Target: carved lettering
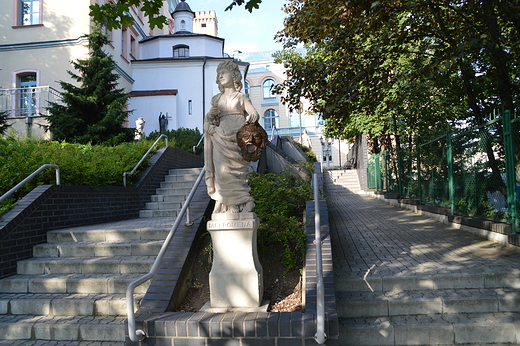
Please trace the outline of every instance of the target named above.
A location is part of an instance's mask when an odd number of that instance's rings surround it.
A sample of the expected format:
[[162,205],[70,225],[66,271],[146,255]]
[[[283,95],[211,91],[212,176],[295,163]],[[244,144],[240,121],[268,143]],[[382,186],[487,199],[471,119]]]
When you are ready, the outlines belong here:
[[231,221],[209,221],[207,225],[207,228],[211,230],[216,229],[250,229],[254,227],[254,220],[233,220]]

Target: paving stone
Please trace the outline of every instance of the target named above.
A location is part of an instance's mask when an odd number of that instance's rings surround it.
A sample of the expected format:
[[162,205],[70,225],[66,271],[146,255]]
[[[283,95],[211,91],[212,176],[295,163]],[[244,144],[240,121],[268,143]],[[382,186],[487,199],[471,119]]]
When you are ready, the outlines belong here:
[[[328,190],[326,182],[325,189],[328,198],[338,310],[340,317],[340,345],[453,345],[457,343],[488,345],[515,343],[520,342],[520,329],[514,322],[519,318],[520,300],[515,291],[520,285],[520,249],[501,245],[404,209],[395,208],[370,195],[347,194],[338,186]],[[383,305],[388,302],[389,317],[382,317]],[[376,310],[379,303],[381,312]]]

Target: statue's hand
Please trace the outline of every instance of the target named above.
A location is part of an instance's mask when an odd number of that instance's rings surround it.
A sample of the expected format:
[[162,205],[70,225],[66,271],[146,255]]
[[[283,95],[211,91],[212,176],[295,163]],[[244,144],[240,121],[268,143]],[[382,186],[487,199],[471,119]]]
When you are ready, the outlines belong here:
[[204,131],[210,135],[215,133],[216,131],[216,126],[211,124],[212,123],[206,122],[204,125]]
[[260,116],[256,113],[252,114],[248,114],[246,118],[246,123],[253,123],[258,121],[259,117]]
[[218,118],[220,112],[218,108],[216,107],[211,107],[210,111],[209,111],[208,116],[211,120],[212,119]]

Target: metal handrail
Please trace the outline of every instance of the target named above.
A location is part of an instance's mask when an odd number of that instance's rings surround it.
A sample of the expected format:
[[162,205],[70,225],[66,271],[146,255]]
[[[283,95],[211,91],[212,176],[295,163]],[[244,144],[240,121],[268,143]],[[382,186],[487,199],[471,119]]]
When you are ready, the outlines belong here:
[[152,145],[149,149],[143,156],[141,159],[132,170],[132,171],[123,173],[123,184],[126,188],[127,178],[126,180],[127,175],[134,173],[136,170],[150,153],[160,140],[160,139],[164,137],[166,143],[166,147],[168,147],[168,138],[165,134],[161,134],[158,138]]
[[0,202],[1,202],[8,198],[9,196],[20,188],[35,177],[36,175],[45,169],[50,168],[55,168],[56,170],[56,185],[60,185],[60,171],[59,166],[58,166],[54,164],[45,164],[32,173],[21,182],[11,189],[6,193],[0,197]]
[[322,264],[322,251],[321,230],[321,226],[319,202],[318,176],[315,172],[313,175],[314,203],[315,207],[315,238],[314,243],[316,247],[317,279],[317,331],[315,335],[316,341],[318,344],[322,344],[326,341],[325,326],[325,319],[324,288]]
[[129,284],[126,291],[127,311],[127,315],[129,338],[133,341],[140,341],[146,338],[146,333],[142,330],[136,330],[134,306],[134,299],[133,294],[135,287],[150,279],[155,275],[171,241],[176,232],[184,214],[189,207],[189,205],[199,185],[203,178],[205,171],[205,167],[204,167],[198,177],[183,206],[162,246],[160,251],[151,269],[147,274]]
[[200,139],[196,145],[195,146],[194,145],[192,149],[194,153],[196,152],[196,148],[200,145],[204,138],[204,133],[203,133]]

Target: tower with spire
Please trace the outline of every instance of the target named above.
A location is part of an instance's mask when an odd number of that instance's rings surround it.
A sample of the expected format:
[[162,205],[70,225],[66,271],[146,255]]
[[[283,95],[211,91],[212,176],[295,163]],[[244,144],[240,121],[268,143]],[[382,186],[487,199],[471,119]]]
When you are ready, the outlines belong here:
[[[217,23],[214,11],[193,11],[185,0],[181,0],[175,7],[171,14],[173,21],[173,34],[151,36],[141,41],[138,59],[132,61],[132,76],[134,80],[129,104],[129,108],[134,110],[128,120],[131,125],[139,118],[143,118],[146,122],[147,133],[160,130],[159,115],[167,115],[168,123],[166,130],[171,130],[183,127],[202,130],[204,115],[209,110],[211,97],[219,92],[216,82],[216,68],[220,63],[233,58],[224,53],[224,39],[215,36]],[[249,63],[237,61],[243,76],[246,75]],[[207,32],[199,31],[199,27],[209,29]]]
[[195,12],[191,10],[190,6],[188,4],[185,0],[181,0],[174,10],[171,14],[173,18],[174,22],[174,34],[182,33],[184,32],[189,33],[193,33],[193,23],[195,16]]

